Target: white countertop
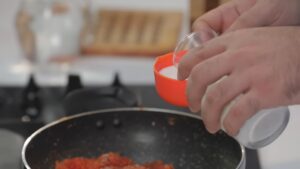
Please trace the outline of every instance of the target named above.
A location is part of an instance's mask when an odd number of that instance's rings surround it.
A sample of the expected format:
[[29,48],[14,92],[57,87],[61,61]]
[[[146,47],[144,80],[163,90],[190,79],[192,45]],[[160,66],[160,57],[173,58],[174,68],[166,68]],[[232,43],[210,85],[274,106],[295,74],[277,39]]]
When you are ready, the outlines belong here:
[[[86,84],[109,84],[112,80],[114,73],[118,71],[121,75],[121,80],[126,84],[153,84],[154,80],[152,72],[152,64],[154,59],[136,58],[126,58],[126,59],[119,57],[112,58],[106,57],[100,57],[102,58],[83,59],[75,63],[72,67],[72,72],[78,72],[83,78],[83,82]],[[14,25],[14,18],[17,7],[20,0],[0,0],[0,16],[1,20],[0,31],[0,85],[25,85],[32,68],[25,62],[19,48]],[[259,150],[259,159],[263,169],[300,169],[300,132],[296,130],[300,130],[300,106],[290,106],[291,116],[290,121],[287,128],[281,136],[272,144],[264,148]],[[112,2],[123,8],[130,8],[138,6],[142,8],[167,9],[171,8],[183,10],[186,19],[183,23],[188,24],[188,11],[189,7],[188,0],[117,0],[103,1],[99,0],[97,5],[106,6],[104,5],[110,6]],[[66,74],[52,74],[53,76],[44,77],[42,73],[37,74],[38,82],[41,85],[64,85],[66,82]],[[184,26],[183,34],[187,32],[188,28]]]

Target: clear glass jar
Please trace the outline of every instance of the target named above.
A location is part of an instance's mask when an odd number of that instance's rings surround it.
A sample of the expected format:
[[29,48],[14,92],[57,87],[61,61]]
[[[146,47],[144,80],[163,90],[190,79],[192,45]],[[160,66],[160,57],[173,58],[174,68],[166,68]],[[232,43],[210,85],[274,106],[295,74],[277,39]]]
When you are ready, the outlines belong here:
[[88,9],[89,2],[85,0],[23,0],[18,11],[16,19],[16,27],[18,32],[20,43],[23,49],[24,54],[28,60],[33,63],[45,65],[52,63],[64,63],[72,61],[75,58],[79,56],[81,46],[84,35],[87,31],[88,19],[89,14]]

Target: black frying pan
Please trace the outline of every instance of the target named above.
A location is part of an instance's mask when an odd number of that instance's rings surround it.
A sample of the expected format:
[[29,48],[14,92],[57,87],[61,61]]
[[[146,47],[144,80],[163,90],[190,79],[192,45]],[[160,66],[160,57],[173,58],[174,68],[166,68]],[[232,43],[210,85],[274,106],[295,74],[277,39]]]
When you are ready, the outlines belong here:
[[103,153],[112,152],[117,152],[130,158],[139,163],[150,162],[156,160],[162,160],[166,163],[170,163],[174,165],[175,169],[245,169],[245,152],[243,147],[232,138],[223,133],[212,135],[206,131],[201,120],[197,116],[185,113],[167,110],[147,108],[119,108],[81,114],[59,120],[40,129],[27,139],[23,147],[22,156],[24,164],[28,169],[50,169],[54,168],[55,161],[77,156],[92,157],[96,157]]

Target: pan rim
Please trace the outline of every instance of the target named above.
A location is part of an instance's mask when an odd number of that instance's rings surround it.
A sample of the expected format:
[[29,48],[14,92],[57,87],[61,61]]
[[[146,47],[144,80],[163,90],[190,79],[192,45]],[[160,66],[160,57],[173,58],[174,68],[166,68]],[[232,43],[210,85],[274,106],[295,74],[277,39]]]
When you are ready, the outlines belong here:
[[[172,114],[190,117],[196,119],[203,120],[200,116],[186,112],[174,110],[160,108],[144,107],[131,107],[129,108],[116,108],[104,109],[86,112],[83,112],[78,114],[65,117],[63,117],[48,124],[47,124],[34,132],[26,139],[23,145],[21,154],[22,158],[22,161],[26,169],[32,169],[29,165],[25,156],[26,151],[29,144],[33,138],[45,130],[57,124],[64,122],[81,117],[97,114],[104,113],[108,113],[120,111],[138,111],[157,112],[169,114]],[[234,137],[231,137],[235,140],[236,140],[240,147],[241,153],[241,158],[239,163],[236,167],[235,169],[242,169],[244,164],[245,164],[246,156],[245,147],[238,142]]]

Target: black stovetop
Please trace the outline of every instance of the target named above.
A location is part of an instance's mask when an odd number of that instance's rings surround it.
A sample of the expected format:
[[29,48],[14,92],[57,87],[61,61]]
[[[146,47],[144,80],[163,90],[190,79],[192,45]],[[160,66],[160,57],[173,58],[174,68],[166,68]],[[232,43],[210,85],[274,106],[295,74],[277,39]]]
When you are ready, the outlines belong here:
[[[13,132],[13,135],[19,135],[25,139],[36,130],[46,124],[64,116],[76,113],[75,110],[84,111],[88,111],[88,108],[93,109],[110,108],[108,107],[95,107],[95,105],[107,105],[107,103],[112,104],[111,97],[117,97],[117,104],[113,99],[113,107],[130,107],[134,106],[151,107],[176,110],[188,112],[188,109],[175,107],[163,101],[156,93],[154,86],[150,85],[122,86],[118,79],[112,84],[113,88],[105,86],[100,87],[88,86],[83,87],[78,76],[70,76],[68,85],[65,87],[40,87],[36,85],[33,78],[30,81],[26,87],[0,87],[0,135],[2,130]],[[106,99],[102,103],[97,102],[93,105],[88,104],[84,110],[77,107],[73,109],[67,106],[63,106],[62,103],[68,103],[69,100],[81,98],[82,94],[95,93],[94,89],[101,92],[93,95],[98,98],[97,94],[104,95]],[[257,153],[258,151],[246,149],[247,162],[246,163],[246,169],[260,169]],[[13,169],[22,168],[20,156],[22,150],[20,149],[17,157],[12,155],[10,163],[3,164],[4,162],[0,160],[0,168]],[[13,143],[3,140],[0,142],[0,158],[9,154],[14,154],[1,151],[4,147],[8,152],[7,146],[16,147],[20,146],[10,145]],[[116,86],[118,89],[121,85],[122,90],[114,90]],[[12,162],[14,158],[16,164],[10,165]],[[131,98],[133,93],[137,98]],[[86,102],[91,102],[91,100],[86,100]],[[16,139],[13,136],[12,139]],[[92,99],[93,97],[88,97]]]

